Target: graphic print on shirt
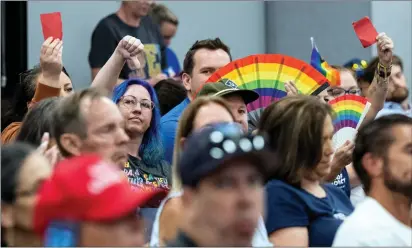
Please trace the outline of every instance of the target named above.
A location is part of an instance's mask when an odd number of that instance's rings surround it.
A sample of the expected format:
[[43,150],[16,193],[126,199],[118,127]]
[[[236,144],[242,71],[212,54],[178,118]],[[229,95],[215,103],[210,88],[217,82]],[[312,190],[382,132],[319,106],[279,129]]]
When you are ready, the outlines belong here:
[[346,168],[344,168],[338,175],[332,183],[335,186],[343,190],[348,197],[350,197],[350,192],[351,188],[350,187],[349,176]]
[[[158,44],[144,44],[144,52],[140,53],[140,55],[138,58],[141,65],[141,69],[137,70],[132,70],[129,74],[129,79],[134,78],[147,79],[152,77],[162,72],[161,67],[161,57],[160,48]],[[133,67],[129,65],[129,60],[128,63],[129,70]]]
[[162,69],[161,68],[161,57],[160,48],[158,44],[144,44],[144,48],[147,66],[146,67],[146,77],[149,78],[161,73]]
[[125,163],[124,172],[126,173],[129,182],[132,187],[132,189],[141,190],[149,190],[152,188],[159,188],[168,190],[169,189],[168,182],[167,178],[154,176],[150,173],[146,173],[138,169],[135,170],[131,168],[129,161]]

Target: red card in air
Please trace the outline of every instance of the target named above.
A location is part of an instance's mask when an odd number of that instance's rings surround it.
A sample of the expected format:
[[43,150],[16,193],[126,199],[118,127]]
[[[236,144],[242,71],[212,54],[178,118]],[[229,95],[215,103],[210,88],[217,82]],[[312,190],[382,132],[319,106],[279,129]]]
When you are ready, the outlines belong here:
[[363,18],[358,21],[352,23],[353,27],[361,43],[364,48],[368,47],[375,43],[376,43],[376,38],[378,34],[375,28],[368,17]]
[[44,38],[45,40],[50,37],[53,37],[54,39],[58,38],[58,39],[62,40],[63,33],[62,32],[62,26],[61,13],[59,12],[53,12],[55,13],[51,13],[41,14],[40,16],[42,27]]

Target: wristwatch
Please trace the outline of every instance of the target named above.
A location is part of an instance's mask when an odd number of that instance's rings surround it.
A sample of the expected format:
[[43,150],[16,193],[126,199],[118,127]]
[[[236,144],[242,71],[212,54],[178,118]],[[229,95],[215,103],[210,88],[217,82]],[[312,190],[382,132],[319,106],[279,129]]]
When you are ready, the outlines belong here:
[[386,67],[379,62],[378,63],[376,70],[377,75],[382,78],[388,78],[391,74],[392,63],[387,67]]

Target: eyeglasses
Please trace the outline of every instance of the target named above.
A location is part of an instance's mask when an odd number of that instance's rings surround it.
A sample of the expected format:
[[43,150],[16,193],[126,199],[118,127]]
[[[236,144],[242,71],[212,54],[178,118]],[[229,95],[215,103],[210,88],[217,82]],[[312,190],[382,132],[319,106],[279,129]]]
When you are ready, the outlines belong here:
[[336,87],[337,88],[332,88],[327,90],[328,95],[335,97],[337,97],[342,96],[347,94],[352,95],[360,95],[361,90],[357,88],[346,90],[342,88]]
[[142,109],[151,110],[155,107],[154,103],[151,101],[147,99],[144,99],[138,100],[136,97],[128,95],[130,96],[125,96],[121,97],[119,103],[120,101],[121,105],[130,110],[133,109],[139,104]]

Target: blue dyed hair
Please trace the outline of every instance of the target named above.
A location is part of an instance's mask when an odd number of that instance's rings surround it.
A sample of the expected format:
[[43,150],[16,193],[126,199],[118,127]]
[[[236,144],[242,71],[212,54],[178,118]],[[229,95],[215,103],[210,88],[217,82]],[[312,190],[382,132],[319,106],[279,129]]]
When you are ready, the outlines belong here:
[[164,158],[163,148],[160,133],[160,118],[161,118],[158,99],[154,89],[150,84],[145,81],[137,79],[129,79],[116,86],[113,92],[112,100],[117,104],[120,100],[120,99],[126,92],[129,86],[134,84],[142,86],[147,90],[151,98],[152,102],[154,102],[155,106],[152,111],[152,117],[149,128],[145,133],[142,140],[138,153],[139,155],[147,166],[157,166],[161,164]]

